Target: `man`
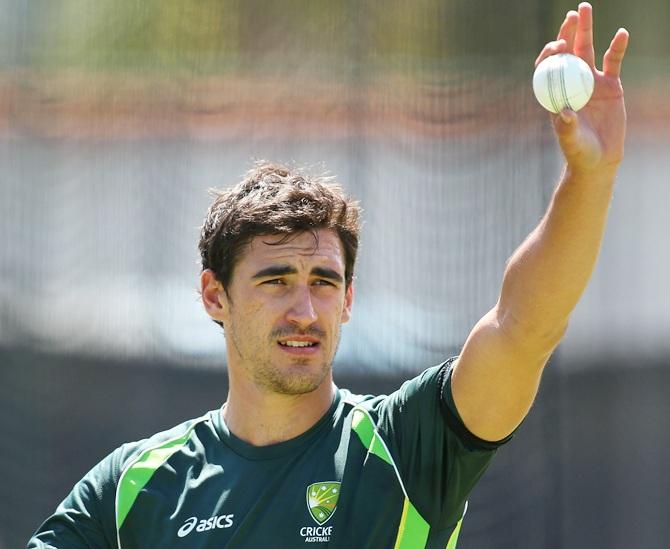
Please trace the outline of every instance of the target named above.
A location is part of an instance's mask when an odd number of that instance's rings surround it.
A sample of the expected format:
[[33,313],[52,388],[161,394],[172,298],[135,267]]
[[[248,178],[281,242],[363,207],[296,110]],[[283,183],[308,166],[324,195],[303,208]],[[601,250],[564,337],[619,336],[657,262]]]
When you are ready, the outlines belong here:
[[577,12],[568,12],[556,41],[546,45],[537,60],[565,51],[581,56],[594,70],[595,90],[591,103],[577,115],[567,110],[552,119],[567,164],[545,217],[508,262],[498,303],[475,325],[458,358],[429,369],[387,397],[358,396],[334,386],[331,367],[342,325],[350,317],[354,294],[353,273],[358,241],[358,208],[335,186],[276,165],[260,164],[237,187],[219,194],[208,213],[200,240],[202,301],[209,316],[225,330],[230,388],[224,407],[147,440],[122,446],[91,470],[29,542],[29,547],[95,548],[246,547],[329,547],[382,548],[455,547],[469,492],[486,468],[498,446],[508,440],[528,412],[536,393],[543,367],[565,331],[569,317],[586,284],[597,257],[617,168],[623,156],[625,114],[619,74],[629,35],[620,28],[605,55],[602,73],[594,68],[590,4],[581,3]]

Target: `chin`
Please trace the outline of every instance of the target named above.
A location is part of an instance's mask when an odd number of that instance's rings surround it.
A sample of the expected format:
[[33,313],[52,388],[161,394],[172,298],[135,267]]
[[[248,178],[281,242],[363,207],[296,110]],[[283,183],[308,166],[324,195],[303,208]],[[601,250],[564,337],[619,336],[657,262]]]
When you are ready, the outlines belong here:
[[309,366],[309,361],[301,361],[292,364],[282,371],[274,370],[266,373],[262,382],[266,387],[276,393],[290,395],[308,394],[318,389],[326,380],[330,371],[330,365],[321,365],[317,371],[314,370],[314,365]]

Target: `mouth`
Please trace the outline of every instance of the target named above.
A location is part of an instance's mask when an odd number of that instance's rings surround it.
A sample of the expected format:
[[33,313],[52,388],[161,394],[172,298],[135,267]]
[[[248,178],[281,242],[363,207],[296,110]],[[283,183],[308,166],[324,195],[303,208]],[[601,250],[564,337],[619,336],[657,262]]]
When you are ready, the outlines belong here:
[[288,337],[278,341],[278,346],[284,351],[291,354],[306,355],[314,354],[320,346],[319,341],[313,338],[301,336],[302,337]]

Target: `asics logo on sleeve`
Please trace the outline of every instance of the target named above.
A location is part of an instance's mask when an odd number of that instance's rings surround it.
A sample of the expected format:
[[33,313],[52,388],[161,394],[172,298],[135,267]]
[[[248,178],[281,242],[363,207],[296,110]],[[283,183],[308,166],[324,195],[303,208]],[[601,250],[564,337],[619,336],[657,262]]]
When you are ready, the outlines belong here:
[[234,514],[214,516],[207,519],[199,519],[196,517],[191,517],[187,519],[177,532],[177,536],[181,538],[187,536],[195,529],[196,532],[202,532],[217,529],[228,528],[233,525]]

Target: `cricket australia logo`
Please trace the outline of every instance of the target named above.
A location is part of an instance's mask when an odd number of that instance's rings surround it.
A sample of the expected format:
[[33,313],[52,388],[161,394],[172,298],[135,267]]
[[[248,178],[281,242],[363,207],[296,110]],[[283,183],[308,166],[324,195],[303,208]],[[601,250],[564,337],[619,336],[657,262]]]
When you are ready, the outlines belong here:
[[340,492],[340,482],[333,481],[331,482],[321,482],[312,484],[307,487],[306,495],[307,505],[310,514],[317,524],[321,526],[327,522],[335,512]]
[[333,525],[323,526],[331,518],[335,511],[340,493],[340,482],[334,481],[328,482],[320,482],[309,485],[306,491],[306,500],[309,513],[318,526],[304,526],[300,528],[299,535],[304,538],[304,543],[328,543],[332,534]]

